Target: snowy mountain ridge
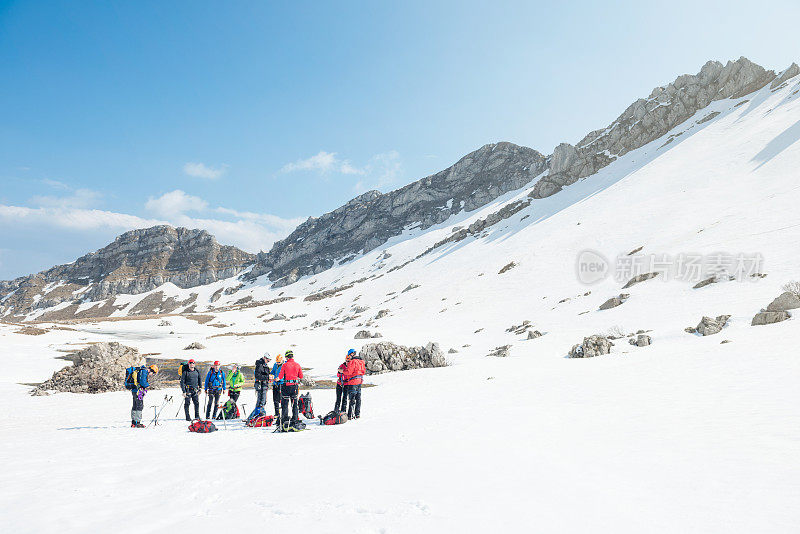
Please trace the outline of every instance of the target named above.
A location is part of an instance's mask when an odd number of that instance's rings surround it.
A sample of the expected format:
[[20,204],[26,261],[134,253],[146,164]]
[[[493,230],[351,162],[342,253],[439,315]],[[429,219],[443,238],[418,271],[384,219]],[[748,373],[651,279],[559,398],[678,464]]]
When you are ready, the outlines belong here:
[[[397,269],[437,248],[486,233],[493,226],[584,179],[598,180],[601,171],[631,152],[657,140],[658,150],[668,148],[688,133],[712,123],[737,100],[764,90],[771,93],[796,80],[800,69],[794,64],[778,75],[743,58],[723,64],[708,61],[697,75],[684,75],[630,105],[608,128],[591,132],[575,146],[562,143],[547,157],[532,149],[508,143],[486,144],[445,170],[386,194],[373,191],[360,195],[338,209],[303,223],[289,236],[255,257],[232,247],[220,247],[207,232],[162,227],[125,233],[106,249],[88,255],[69,266],[56,267],[40,274],[0,283],[0,316],[8,320],[81,318],[158,313],[186,312],[242,304],[260,300],[241,288],[270,283],[278,295],[320,291],[321,286],[301,285],[290,290],[282,289],[304,279],[313,285],[321,273],[379,250],[378,258],[391,248],[391,243],[412,239],[419,245],[414,254],[377,262],[388,270]],[[107,250],[120,250],[119,242],[145,250],[158,259],[153,262],[111,254]],[[205,288],[201,291],[170,293],[172,288]],[[345,277],[355,280],[377,277],[378,273]],[[115,297],[126,294],[143,296],[136,299]],[[242,280],[232,278],[244,272]],[[176,242],[178,253],[171,253]],[[450,232],[435,231],[447,227]]]

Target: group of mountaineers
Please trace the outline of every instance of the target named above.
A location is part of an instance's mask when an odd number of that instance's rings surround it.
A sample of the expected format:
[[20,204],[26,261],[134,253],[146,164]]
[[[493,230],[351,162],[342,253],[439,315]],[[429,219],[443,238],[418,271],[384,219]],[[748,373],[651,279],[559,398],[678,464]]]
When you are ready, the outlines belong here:
[[[299,419],[299,412],[307,413],[297,405],[306,399],[299,397],[299,388],[303,373],[301,366],[295,361],[293,351],[287,350],[283,355],[278,354],[270,367],[271,357],[267,352],[254,363],[254,388],[256,395],[256,405],[247,421],[266,417],[265,410],[269,390],[272,389],[274,413],[274,420],[278,422],[278,429],[285,431],[302,430],[305,426]],[[238,411],[237,405],[245,379],[237,364],[232,364],[227,377],[218,360],[214,361],[203,379],[194,358],[179,367],[180,385],[184,400],[183,406],[186,421],[191,421],[190,406],[194,406],[194,420],[200,420],[200,396],[204,391],[207,398],[205,409],[205,419],[220,418],[220,396],[227,391],[229,399],[225,406],[232,405]],[[337,372],[335,409],[326,417],[325,424],[333,424],[360,417],[361,407],[361,387],[366,370],[364,362],[354,349],[349,349]],[[157,364],[127,368],[125,384],[132,394],[131,427],[143,429],[142,418],[145,394],[151,386],[150,379],[159,372]]]

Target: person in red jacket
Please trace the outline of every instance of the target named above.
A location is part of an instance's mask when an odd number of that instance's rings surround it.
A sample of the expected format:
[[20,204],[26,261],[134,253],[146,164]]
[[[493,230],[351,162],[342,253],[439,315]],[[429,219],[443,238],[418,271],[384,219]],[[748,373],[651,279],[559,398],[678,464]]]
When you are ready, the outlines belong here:
[[303,376],[301,366],[294,361],[292,350],[287,350],[284,355],[286,360],[282,366],[278,378],[279,380],[283,380],[283,385],[281,389],[281,403],[282,407],[281,420],[281,427],[289,421],[288,412],[289,403],[291,400],[292,412],[291,422],[293,426],[299,421],[298,412],[298,403],[299,383]]
[[346,412],[347,399],[346,388],[344,384],[344,373],[349,362],[355,352],[353,349],[350,349],[347,354],[343,363],[338,367],[337,374],[336,399],[334,411],[337,412]]
[[352,349],[350,349],[351,358],[346,367],[343,376],[348,398],[348,419],[359,418],[361,406],[361,387],[366,370],[364,360]]

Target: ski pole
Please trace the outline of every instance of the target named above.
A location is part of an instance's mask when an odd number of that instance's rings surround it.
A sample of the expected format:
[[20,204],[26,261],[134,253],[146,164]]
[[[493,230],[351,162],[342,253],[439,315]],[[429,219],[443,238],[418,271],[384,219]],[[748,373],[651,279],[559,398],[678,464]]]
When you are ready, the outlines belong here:
[[223,420],[224,430],[227,430],[225,413],[224,405],[223,407],[220,411]]
[[204,390],[203,403],[202,408],[206,409],[208,412],[208,407],[206,406],[206,402],[207,390]]
[[[175,419],[176,418],[177,418],[180,412],[181,407],[179,402],[177,413],[176,411]],[[184,392],[184,397],[183,395],[184,401],[185,404],[186,400],[186,392]]]

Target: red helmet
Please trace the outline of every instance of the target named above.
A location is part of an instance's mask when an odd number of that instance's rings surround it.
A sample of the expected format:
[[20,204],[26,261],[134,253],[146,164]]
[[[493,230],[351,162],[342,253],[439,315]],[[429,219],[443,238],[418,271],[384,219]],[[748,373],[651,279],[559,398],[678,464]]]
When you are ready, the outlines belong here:
[[220,362],[218,361],[214,361],[213,365],[215,366],[219,366],[220,364]]

